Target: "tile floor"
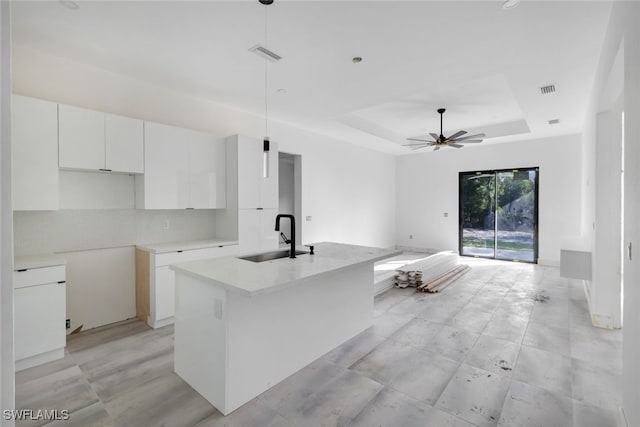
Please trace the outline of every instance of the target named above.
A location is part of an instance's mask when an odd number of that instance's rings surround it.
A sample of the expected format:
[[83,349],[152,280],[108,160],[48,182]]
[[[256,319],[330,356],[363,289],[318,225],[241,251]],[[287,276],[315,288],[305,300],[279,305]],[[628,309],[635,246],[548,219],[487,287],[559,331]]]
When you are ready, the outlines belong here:
[[[260,427],[347,426],[458,427],[481,426],[520,427],[615,427],[616,406],[621,402],[620,390],[622,333],[590,327],[584,294],[579,285],[560,278],[556,268],[469,259],[462,259],[473,267],[469,273],[439,294],[417,294],[411,289],[394,289],[376,297],[374,325],[224,418],[223,416],[173,373],[173,328],[153,330],[135,319],[70,337],[64,359],[17,373],[17,407],[27,409],[69,409],[71,420],[49,425],[78,426],[171,426],[217,426]],[[35,426],[43,423],[22,421],[17,426]]]

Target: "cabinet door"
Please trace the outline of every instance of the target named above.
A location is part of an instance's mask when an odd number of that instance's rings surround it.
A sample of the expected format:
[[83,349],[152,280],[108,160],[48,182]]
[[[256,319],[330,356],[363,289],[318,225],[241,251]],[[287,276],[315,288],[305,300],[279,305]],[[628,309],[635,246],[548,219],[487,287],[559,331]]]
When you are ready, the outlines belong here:
[[157,267],[155,273],[155,306],[156,310],[155,315],[155,321],[165,319],[174,316],[175,310],[175,275],[173,271],[169,269],[169,266],[165,266],[161,267]]
[[[275,220],[277,213],[277,209],[266,209],[262,210],[259,210],[260,214],[260,251],[269,251],[278,249],[279,243],[279,233],[275,231]],[[283,221],[288,221],[288,219],[284,219]]]
[[261,250],[261,241],[262,227],[260,210],[253,208],[255,209],[238,209],[238,239],[239,243],[238,250],[240,255],[243,255],[260,252]]
[[59,104],[59,167],[66,168],[96,170],[105,168],[105,150],[104,113],[66,105]]
[[144,173],[143,121],[131,118],[109,114],[105,114],[105,162],[106,168],[116,172],[139,173]]
[[13,142],[12,146],[13,168],[13,210],[58,210],[59,204],[58,135],[57,104],[42,100],[14,95],[12,99],[12,108]]
[[65,284],[52,283],[48,284],[14,289],[14,304],[15,358],[18,360],[58,349],[64,348],[66,340],[65,327],[65,315],[66,311],[65,302]]
[[274,141],[270,142],[269,165],[269,175],[266,179],[262,173],[262,162],[261,165],[261,173],[259,177],[259,207],[266,209],[279,209],[279,167],[278,145]]
[[200,209],[222,208],[226,207],[225,187],[226,177],[225,147],[224,143],[216,141],[213,136],[202,132],[190,131],[189,148],[189,169],[190,207]]
[[262,141],[254,138],[238,136],[237,140],[238,162],[238,207],[239,209],[260,207],[260,181],[263,175],[263,171],[262,160],[263,156]]
[[189,168],[188,143],[188,134],[184,129],[155,123],[144,122],[145,142],[145,168],[143,189],[144,193],[144,209],[183,209],[189,207],[189,187],[188,172]]

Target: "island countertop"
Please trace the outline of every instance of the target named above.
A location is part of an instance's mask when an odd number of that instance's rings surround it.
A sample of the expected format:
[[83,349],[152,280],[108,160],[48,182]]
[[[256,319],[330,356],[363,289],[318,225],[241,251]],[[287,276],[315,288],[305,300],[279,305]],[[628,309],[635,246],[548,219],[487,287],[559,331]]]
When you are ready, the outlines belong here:
[[307,254],[299,255],[295,259],[285,258],[261,262],[253,262],[234,257],[229,257],[201,260],[171,265],[171,269],[177,272],[203,279],[230,291],[252,296],[275,291],[291,286],[300,284],[310,279],[337,272],[365,263],[371,263],[400,254],[399,250],[326,242],[314,244],[314,255]]

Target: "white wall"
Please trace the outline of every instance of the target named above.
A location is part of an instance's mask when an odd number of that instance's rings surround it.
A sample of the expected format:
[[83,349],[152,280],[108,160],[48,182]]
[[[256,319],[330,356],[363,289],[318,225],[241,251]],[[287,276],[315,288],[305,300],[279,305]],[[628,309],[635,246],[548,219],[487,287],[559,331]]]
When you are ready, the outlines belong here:
[[[15,407],[14,353],[13,340],[13,254],[11,186],[11,117],[10,113],[11,73],[11,52],[10,3],[3,0],[0,4],[0,409],[9,410]],[[0,420],[1,426],[13,426],[14,422],[10,420],[5,420],[3,416]]]
[[[294,197],[295,197],[294,188],[294,166],[292,157],[280,157],[279,162],[279,167],[278,171],[279,175],[279,213],[284,214],[295,214]],[[291,238],[291,223],[287,221],[281,224],[281,231],[289,238]],[[298,222],[302,220],[301,218],[297,218]],[[279,239],[280,244],[284,243]]]
[[[318,241],[332,241],[386,247],[395,245],[395,216],[394,201],[395,160],[393,156],[377,152],[309,132],[280,122],[270,121],[269,131],[271,139],[278,142],[281,151],[302,156],[302,216],[312,216],[312,221],[302,221],[303,243]],[[225,107],[201,98],[189,96],[110,72],[20,47],[14,47],[14,92],[20,94],[143,119],[210,132],[220,137],[239,134],[262,138],[264,122],[262,117]]]
[[564,237],[577,236],[580,232],[580,179],[581,175],[580,154],[580,135],[575,135],[505,144],[470,146],[460,149],[445,149],[435,152],[428,149],[426,153],[397,157],[397,245],[432,250],[458,250],[458,216],[459,205],[458,190],[459,180],[458,173],[462,171],[539,167],[539,263],[555,265],[559,264],[560,244]]
[[[640,156],[640,8],[639,2],[614,2],[606,36],[604,41],[586,121],[583,143],[587,152],[596,153],[602,144],[609,145],[608,138],[598,138],[598,134],[605,135],[607,126],[606,117],[601,116],[600,125],[606,129],[598,130],[596,125],[599,111],[606,100],[610,98],[608,81],[615,63],[620,47],[624,47],[623,66],[623,89],[625,121],[624,133],[625,147],[625,178],[624,211],[625,223],[622,242],[616,242],[614,236],[605,244],[614,247],[621,243],[626,247],[630,242],[636,250],[640,247],[640,224],[637,219],[640,215],[640,197],[638,191]],[[624,283],[623,376],[622,374],[623,406],[627,426],[640,426],[640,311],[638,307],[640,303],[640,260],[636,254],[631,261],[625,253],[623,279]],[[602,185],[606,186],[611,174],[598,170],[596,159],[585,164],[585,177],[584,182],[603,179]],[[594,282],[592,288],[596,293],[600,290],[609,291],[608,297],[614,299],[619,296],[615,291],[601,282]],[[585,201],[596,212],[595,206],[602,201],[596,199],[596,191],[585,191],[589,199]],[[607,217],[595,215],[593,221],[597,231]],[[603,261],[597,255],[599,248],[596,248],[595,266]]]

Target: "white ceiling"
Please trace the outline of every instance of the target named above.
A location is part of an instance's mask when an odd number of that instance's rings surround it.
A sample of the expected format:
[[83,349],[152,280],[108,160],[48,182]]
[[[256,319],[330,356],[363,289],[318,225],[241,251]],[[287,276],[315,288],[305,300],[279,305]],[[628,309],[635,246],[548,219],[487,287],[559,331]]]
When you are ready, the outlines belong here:
[[[407,138],[439,131],[438,107],[447,107],[444,119],[445,134],[461,129],[488,134],[487,144],[581,132],[611,6],[608,2],[523,0],[518,8],[506,12],[499,1],[296,1],[276,0],[268,9],[268,47],[285,58],[278,63],[268,63],[269,118],[385,152],[400,154],[410,152],[399,145]],[[19,1],[13,3],[13,43],[110,70],[260,115],[264,115],[264,60],[247,51],[255,44],[264,42],[264,6],[255,1],[200,1],[78,2],[79,10],[69,10],[56,1]],[[552,83],[556,85],[557,93],[542,96],[538,87]],[[360,64],[352,63],[353,56],[364,57]],[[559,125],[549,125],[547,120],[559,118]]]

